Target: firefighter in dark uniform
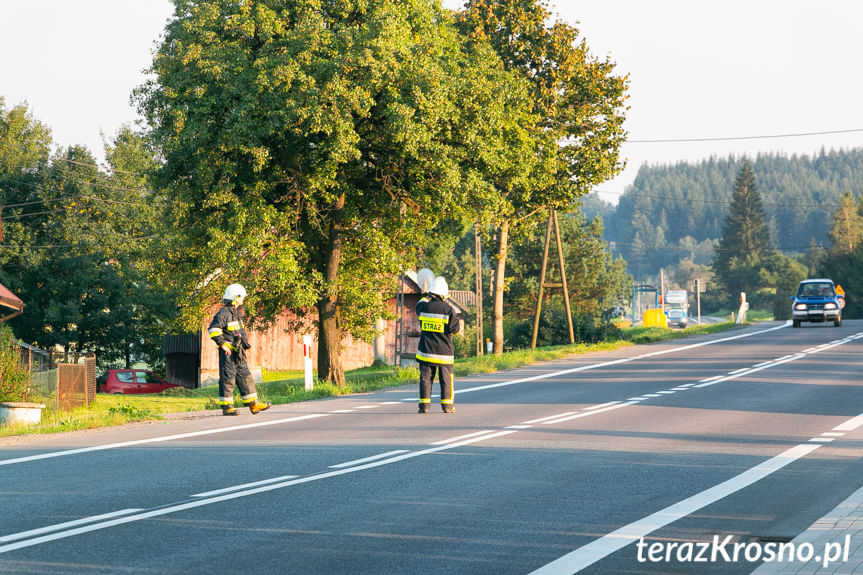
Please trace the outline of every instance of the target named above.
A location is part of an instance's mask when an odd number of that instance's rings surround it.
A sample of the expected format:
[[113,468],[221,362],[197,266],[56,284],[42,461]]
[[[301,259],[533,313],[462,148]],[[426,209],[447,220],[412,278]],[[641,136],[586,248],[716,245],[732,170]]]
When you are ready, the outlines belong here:
[[254,381],[247,364],[245,355],[250,346],[243,322],[243,305],[247,292],[241,284],[232,284],[227,287],[222,300],[223,306],[215,315],[208,329],[209,335],[219,348],[219,403],[225,416],[240,415],[234,407],[233,389],[236,384],[240,391],[242,403],[254,414],[269,408],[272,404],[258,402]]
[[419,364],[420,375],[419,390],[419,414],[429,413],[431,401],[431,391],[436,371],[439,378],[441,393],[441,408],[446,413],[454,413],[453,373],[454,351],[451,335],[460,332],[460,319],[450,304],[445,301],[448,296],[448,287],[444,277],[436,277],[427,295],[420,300],[416,309],[421,331],[421,335],[416,358]]

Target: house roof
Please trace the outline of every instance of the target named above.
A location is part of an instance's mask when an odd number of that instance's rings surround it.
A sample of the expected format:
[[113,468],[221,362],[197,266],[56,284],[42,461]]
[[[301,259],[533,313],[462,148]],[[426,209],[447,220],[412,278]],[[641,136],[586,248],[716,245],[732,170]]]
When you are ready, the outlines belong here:
[[0,306],[12,309],[13,313],[0,317],[0,321],[4,321],[18,315],[23,312],[25,305],[23,301],[12,293],[11,291],[2,284],[0,284]]

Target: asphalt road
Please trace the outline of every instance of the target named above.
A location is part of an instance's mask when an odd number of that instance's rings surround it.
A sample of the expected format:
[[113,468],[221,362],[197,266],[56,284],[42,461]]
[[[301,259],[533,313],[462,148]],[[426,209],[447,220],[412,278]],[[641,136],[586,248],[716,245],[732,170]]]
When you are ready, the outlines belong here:
[[[586,355],[502,373],[456,379],[456,414],[416,414],[416,386],[363,395],[278,406],[258,415],[226,418],[210,413],[175,417],[165,422],[51,437],[0,440],[0,573],[359,574],[750,573],[759,563],[744,556],[754,545],[727,559],[733,545],[788,541],[860,487],[863,474],[863,321],[845,321],[841,328],[807,324],[798,330],[777,322],[671,342]],[[696,562],[698,548],[716,540],[727,544],[707,562]]]

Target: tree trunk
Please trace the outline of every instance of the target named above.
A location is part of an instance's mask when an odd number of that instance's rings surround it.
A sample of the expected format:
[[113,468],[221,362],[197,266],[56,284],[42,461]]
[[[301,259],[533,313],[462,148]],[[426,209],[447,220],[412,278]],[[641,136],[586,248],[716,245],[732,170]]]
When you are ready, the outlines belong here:
[[508,237],[509,221],[504,221],[501,225],[498,231],[498,240],[495,257],[496,263],[493,283],[494,291],[492,317],[493,331],[493,353],[499,355],[503,353],[504,347],[503,312],[503,305],[505,269],[508,252]]
[[319,329],[318,338],[318,378],[323,381],[329,382],[341,387],[345,385],[345,374],[341,359],[341,331],[337,306],[338,290],[338,276],[341,252],[342,233],[341,226],[345,197],[343,193],[335,203],[333,215],[333,223],[330,233],[328,245],[325,251],[325,267],[324,272],[326,291],[317,304],[319,318],[318,325]]

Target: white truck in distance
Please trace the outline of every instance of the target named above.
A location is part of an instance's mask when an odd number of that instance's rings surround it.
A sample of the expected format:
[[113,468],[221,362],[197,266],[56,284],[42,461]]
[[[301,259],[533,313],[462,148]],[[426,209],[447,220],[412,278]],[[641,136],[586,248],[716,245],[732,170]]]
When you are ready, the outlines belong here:
[[689,322],[688,303],[688,294],[687,290],[670,290],[665,294],[664,303],[665,313],[667,317],[667,322],[669,326],[675,326],[685,328]]

